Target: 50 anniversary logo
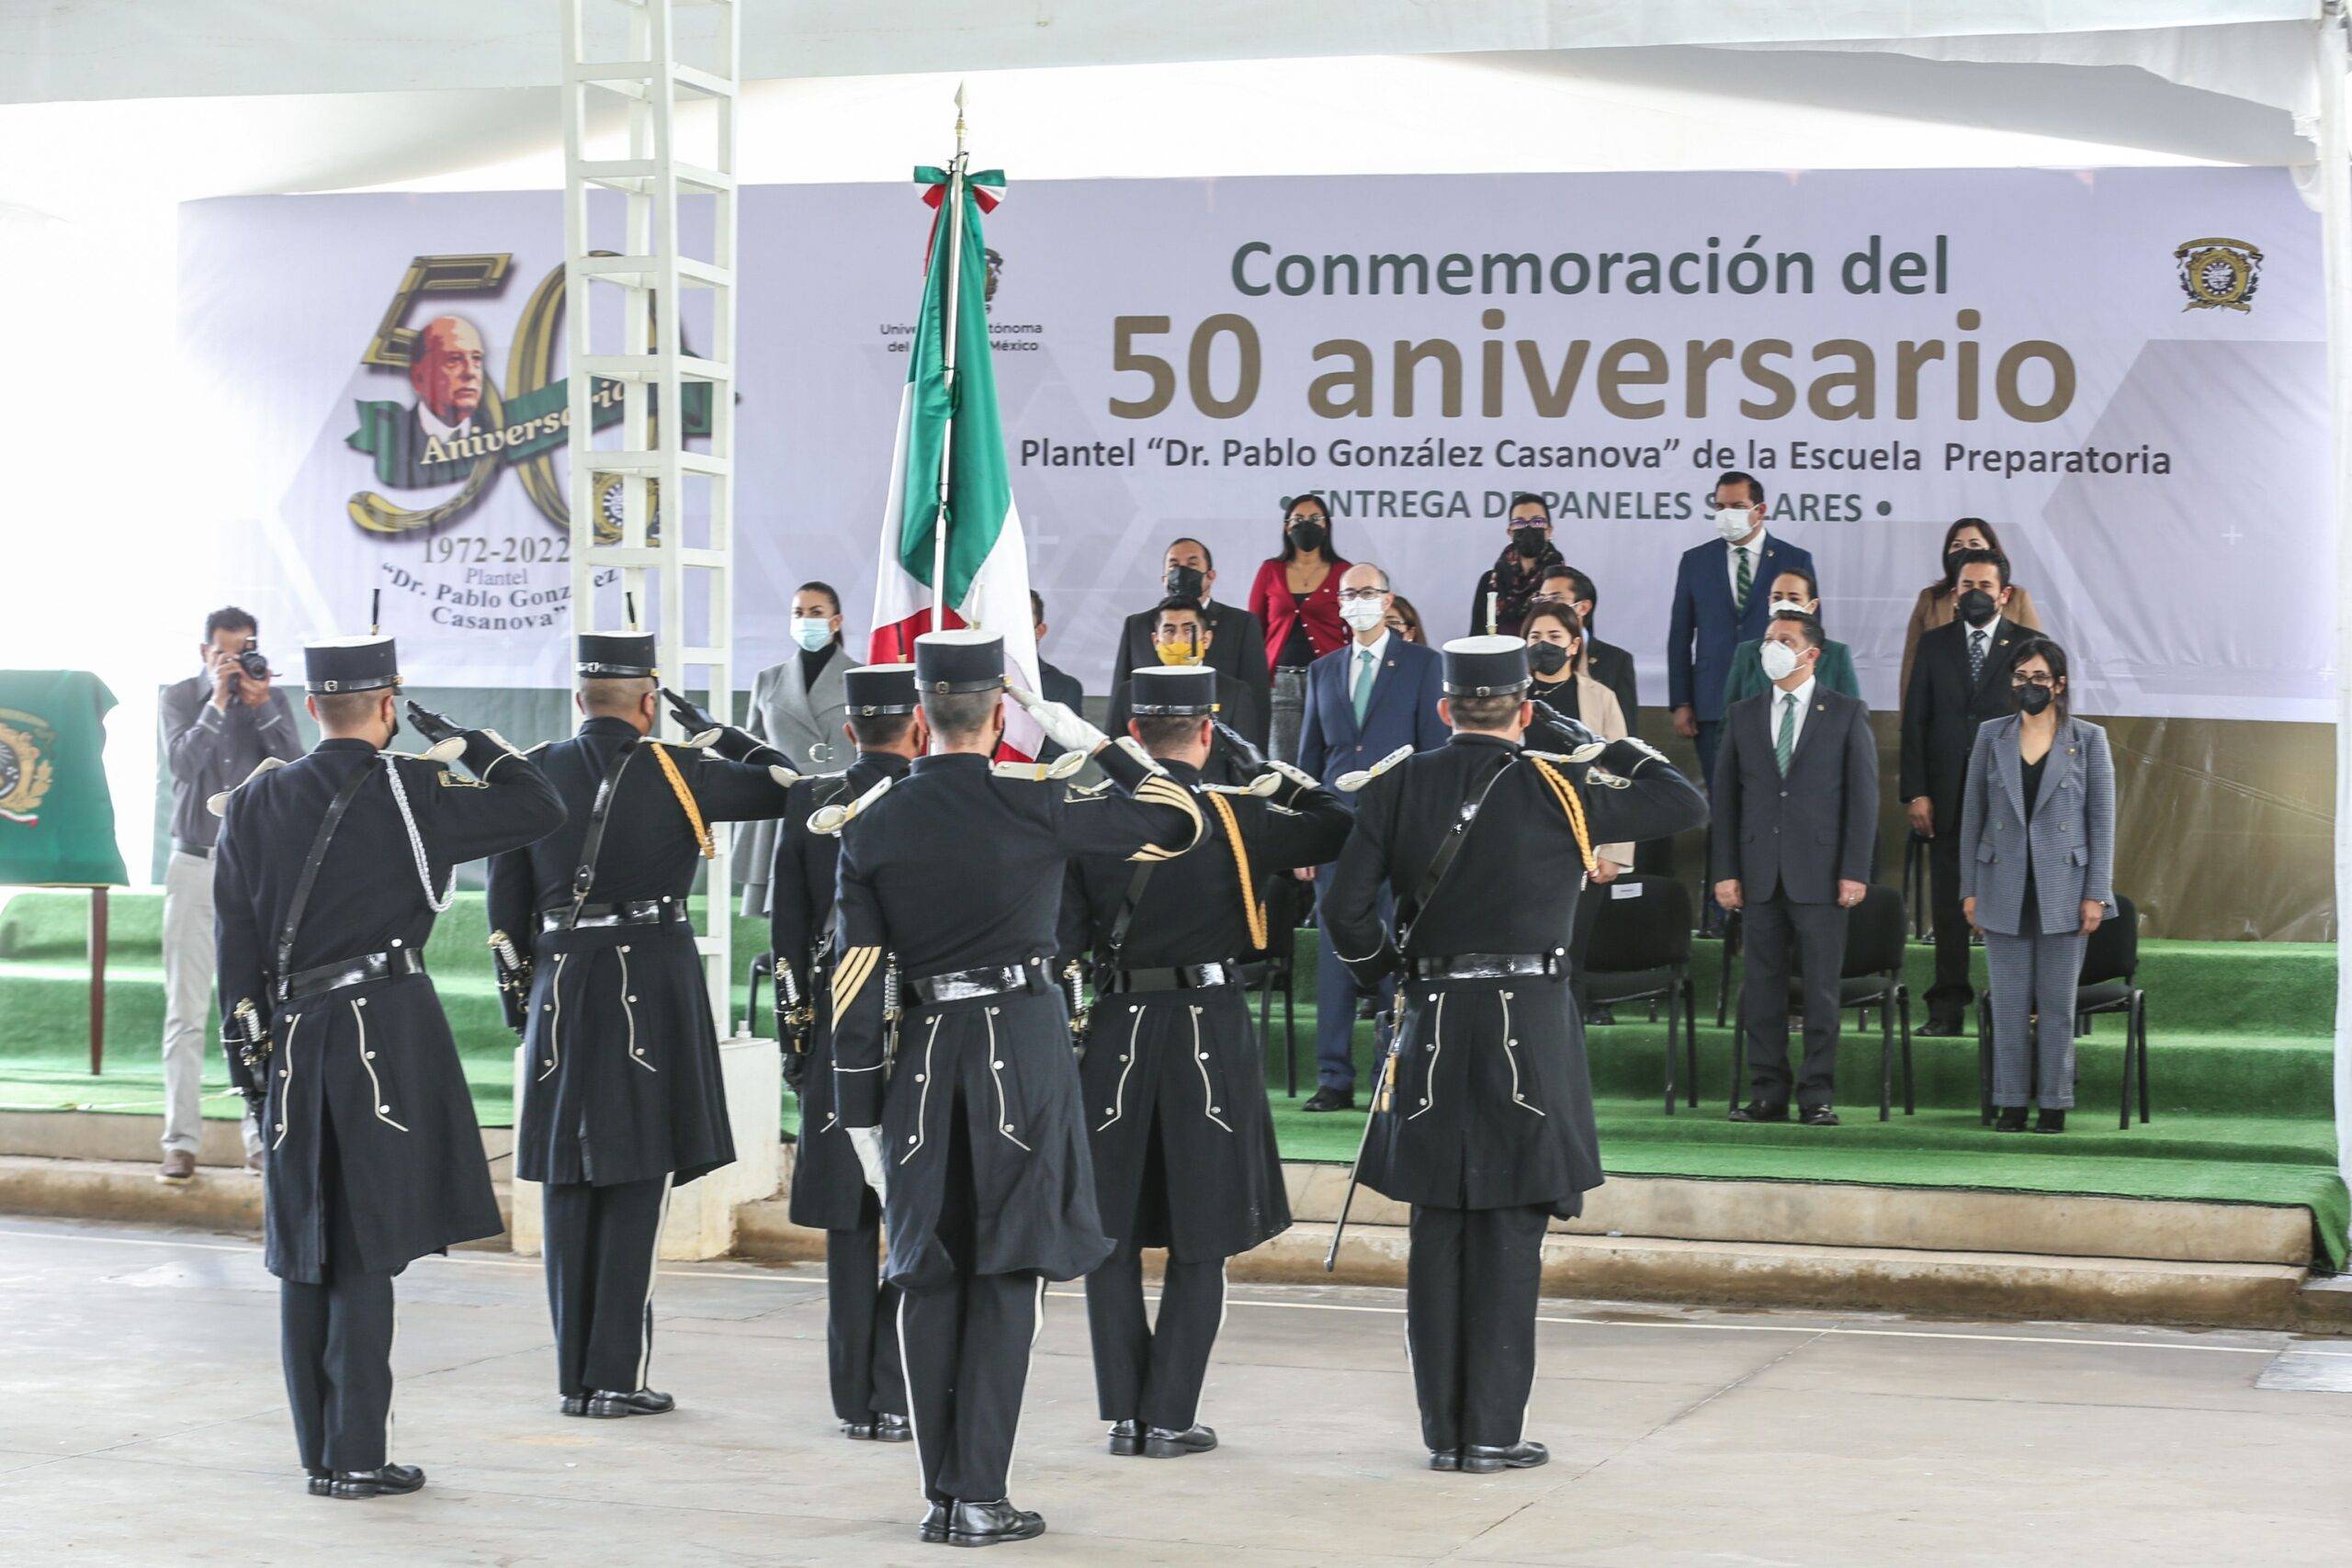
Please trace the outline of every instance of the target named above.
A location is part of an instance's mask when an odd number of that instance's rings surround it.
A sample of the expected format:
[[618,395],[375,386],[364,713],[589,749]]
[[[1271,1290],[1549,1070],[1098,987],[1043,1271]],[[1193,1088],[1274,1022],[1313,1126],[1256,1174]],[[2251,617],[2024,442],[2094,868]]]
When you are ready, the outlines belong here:
[[[404,324],[422,300],[499,294],[507,281],[512,254],[422,255],[413,259],[361,359],[362,366],[401,372],[410,380],[415,400],[360,400],[358,426],[346,444],[372,457],[378,484],[402,491],[458,485],[456,494],[414,510],[368,490],[352,494],[345,509],[354,525],[371,535],[397,536],[429,530],[463,515],[481,500],[503,468],[512,467],[533,504],[558,531],[569,532],[570,514],[555,457],[571,433],[568,379],[554,377],[566,288],[560,265],[542,278],[525,306],[502,385],[490,375],[481,334],[470,321],[454,313],[435,314],[420,327]],[[592,387],[593,424],[602,430],[623,419],[623,386],[600,378]],[[600,480],[595,536],[602,544],[618,541],[617,475]],[[687,434],[709,434],[710,384],[689,382],[684,389]]]

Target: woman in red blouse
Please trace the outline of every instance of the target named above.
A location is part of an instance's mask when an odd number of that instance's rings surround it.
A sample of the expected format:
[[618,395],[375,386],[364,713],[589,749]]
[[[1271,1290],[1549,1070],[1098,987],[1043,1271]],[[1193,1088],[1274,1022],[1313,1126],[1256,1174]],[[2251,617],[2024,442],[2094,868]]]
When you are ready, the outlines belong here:
[[1271,743],[1275,758],[1295,762],[1306,694],[1306,668],[1316,659],[1348,642],[1350,634],[1339,613],[1337,590],[1340,577],[1351,565],[1334,549],[1329,509],[1321,496],[1309,491],[1292,499],[1286,511],[1282,554],[1262,562],[1250,591],[1247,607],[1262,621],[1271,675]]

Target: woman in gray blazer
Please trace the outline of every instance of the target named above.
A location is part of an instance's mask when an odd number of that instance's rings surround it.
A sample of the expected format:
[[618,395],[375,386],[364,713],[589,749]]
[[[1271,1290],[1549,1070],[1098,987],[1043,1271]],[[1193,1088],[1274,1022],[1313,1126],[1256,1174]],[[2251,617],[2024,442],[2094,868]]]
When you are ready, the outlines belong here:
[[[2034,1132],[2060,1134],[2074,1099],[2075,994],[2088,935],[2113,914],[2114,786],[2111,758],[2104,729],[2068,714],[2066,656],[2055,642],[2038,637],[2023,644],[2011,664],[2010,682],[2018,713],[1984,723],[1977,732],[1966,780],[1960,842],[1962,909],[1984,939],[1994,1032],[1994,1098],[2000,1132],[2023,1132],[2029,1098],[2040,1105]],[[2029,1019],[2038,1015],[2038,1085],[2030,1070]]]
[[[805,774],[841,772],[854,758],[854,748],[844,735],[845,710],[844,674],[857,664],[844,648],[840,597],[829,584],[814,581],[801,585],[794,594],[791,626],[797,648],[784,661],[763,670],[754,681],[748,726],[749,733],[786,752],[794,769]],[[737,834],[732,874],[743,888],[742,914],[764,918],[776,836],[774,818],[747,823]]]

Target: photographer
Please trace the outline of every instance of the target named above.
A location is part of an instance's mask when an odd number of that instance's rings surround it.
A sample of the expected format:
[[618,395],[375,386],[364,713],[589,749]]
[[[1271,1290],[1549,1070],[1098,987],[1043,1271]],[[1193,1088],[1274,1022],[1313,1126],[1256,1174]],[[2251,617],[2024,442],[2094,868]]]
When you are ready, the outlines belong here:
[[[163,1050],[165,1103],[160,1180],[175,1184],[193,1179],[201,1135],[200,1083],[207,1057],[215,953],[211,860],[219,821],[207,807],[209,796],[242,783],[264,759],[292,760],[304,750],[287,696],[274,689],[268,661],[256,647],[257,623],[247,611],[229,605],[208,615],[199,649],[204,670],[164,689],[158,706],[161,744],[173,784],[170,854],[164,882],[163,951],[166,996]],[[243,1124],[248,1169],[259,1171],[259,1132],[249,1116]]]

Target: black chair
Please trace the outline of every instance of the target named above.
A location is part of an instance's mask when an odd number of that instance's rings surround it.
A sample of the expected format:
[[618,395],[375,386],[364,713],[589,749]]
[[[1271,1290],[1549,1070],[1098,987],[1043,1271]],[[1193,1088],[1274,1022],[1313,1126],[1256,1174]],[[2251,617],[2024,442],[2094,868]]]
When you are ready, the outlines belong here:
[[1260,888],[1268,923],[1268,949],[1247,956],[1241,967],[1244,986],[1258,992],[1260,1038],[1262,1043],[1270,1038],[1272,999],[1278,988],[1282,998],[1284,1026],[1283,1052],[1287,1098],[1298,1097],[1295,995],[1295,958],[1299,920],[1299,891],[1312,886],[1300,883],[1286,871],[1269,875]]
[[[1917,1114],[1908,988],[1903,977],[1906,913],[1904,895],[1894,888],[1873,884],[1860,905],[1849,911],[1839,984],[1839,1009],[1856,1010],[1864,1028],[1871,1010],[1878,1010],[1882,1041],[1880,1121],[1891,1121],[1895,1069],[1899,1055],[1904,1114]],[[1745,1035],[1735,1039],[1730,1106],[1736,1110],[1746,1087]],[[1802,949],[1792,947],[1788,1002],[1793,1010],[1804,1003]]]
[[757,1021],[762,1015],[758,1009],[757,996],[760,984],[763,977],[769,982],[772,998],[774,994],[775,961],[774,952],[762,951],[751,960],[747,972],[746,986],[746,1010],[743,1016],[748,1021]]
[[[2135,1085],[2141,1123],[2150,1122],[2152,1109],[2144,990],[2136,985],[2138,920],[2135,902],[2120,893],[2113,896],[2118,914],[2105,920],[2087,941],[2076,991],[2074,1026],[2077,1037],[2090,1033],[2092,1016],[2111,1012],[2123,1014],[2126,1027],[2118,1130],[2130,1128]],[[1989,996],[1979,998],[1978,1017],[1981,1122],[1989,1125],[1996,1114],[1992,1100],[1992,1027]]]
[[1678,1044],[1682,1050],[1689,1104],[1699,1105],[1694,986],[1690,975],[1694,903],[1690,887],[1669,877],[1627,874],[1610,884],[1587,886],[1582,896],[1603,899],[1592,927],[1583,971],[1573,978],[1580,1010],[1594,1004],[1666,1000],[1668,1030],[1665,1061],[1664,1104],[1667,1114],[1676,1113]]
[[1931,941],[1929,883],[1929,840],[1914,830],[1906,834],[1905,855],[1903,898],[1908,906],[1913,941]]

